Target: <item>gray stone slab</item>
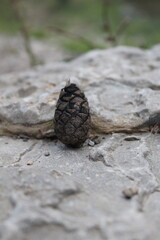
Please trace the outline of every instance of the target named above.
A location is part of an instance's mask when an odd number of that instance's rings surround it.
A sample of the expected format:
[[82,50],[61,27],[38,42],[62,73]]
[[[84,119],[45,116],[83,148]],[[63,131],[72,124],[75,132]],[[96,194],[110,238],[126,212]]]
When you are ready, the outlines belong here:
[[[31,71],[0,76],[0,96],[1,136],[12,132],[12,137],[0,136],[0,239],[5,240],[50,240],[55,239],[60,240],[64,239],[73,240],[100,240],[104,239],[115,240],[159,240],[160,236],[159,231],[160,220],[159,216],[160,182],[160,165],[159,161],[160,139],[159,134],[153,135],[149,132],[143,133],[134,133],[126,134],[125,130],[132,128],[134,124],[149,117],[150,112],[159,111],[159,99],[160,95],[159,84],[160,53],[158,46],[146,51],[135,48],[125,47],[119,47],[107,50],[96,50],[88,53],[68,63],[49,64]],[[93,138],[88,145],[87,141],[82,148],[76,149],[68,148],[57,140],[43,139],[42,128],[42,122],[47,122],[53,119],[56,100],[60,90],[65,84],[66,76],[76,76],[76,80],[85,92],[90,104],[92,119],[97,127],[111,134],[103,134],[99,136],[98,144],[94,144]],[[31,139],[26,137],[27,131],[33,134]],[[38,140],[34,138],[40,132],[42,139]],[[122,132],[116,133],[119,126]]]
[[[159,44],[155,47],[146,51],[137,48],[129,47],[118,47],[107,50],[95,50],[85,54],[75,60],[68,62],[61,62],[38,67],[33,70],[25,72],[5,75],[1,75],[0,80],[0,117],[1,121],[0,130],[1,135],[7,134],[7,130],[12,133],[21,132],[36,136],[43,136],[38,129],[33,132],[31,131],[37,124],[44,123],[52,120],[54,116],[55,105],[61,88],[65,86],[67,78],[71,78],[71,81],[76,82],[85,92],[88,98],[91,110],[93,125],[102,132],[106,133],[114,131],[124,130],[128,131],[140,123],[150,114],[159,110],[159,75],[160,77]],[[41,132],[47,133],[42,129],[46,127],[41,125]],[[27,126],[31,126],[31,129],[27,129]],[[53,129],[52,124],[50,129]]]
[[[133,137],[128,135],[127,137],[135,140],[128,141],[125,134],[112,134],[105,137],[100,144],[93,147],[85,146],[79,149],[70,149],[57,141],[31,140],[24,143],[22,139],[14,140],[5,137],[1,138],[1,142],[8,142],[11,146],[11,150],[17,146],[17,154],[21,155],[21,160],[17,163],[11,163],[0,167],[1,211],[1,220],[0,229],[1,239],[42,239],[46,233],[45,239],[52,239],[54,235],[58,239],[63,239],[66,235],[66,239],[150,239],[153,233],[154,239],[158,239],[159,213],[156,209],[159,208],[159,176],[158,159],[156,160],[159,144],[159,135],[149,137],[149,134],[138,134]],[[138,190],[137,194],[129,199],[125,198],[123,191],[128,188],[135,188],[135,186]],[[20,142],[23,147],[26,143],[26,149],[31,149],[24,152],[20,147]],[[12,151],[7,154],[14,157],[14,155]]]

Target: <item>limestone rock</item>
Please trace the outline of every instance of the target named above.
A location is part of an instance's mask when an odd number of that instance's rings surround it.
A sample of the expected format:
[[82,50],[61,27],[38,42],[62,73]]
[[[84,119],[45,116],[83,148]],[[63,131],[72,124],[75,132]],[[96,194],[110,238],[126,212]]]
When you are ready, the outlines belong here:
[[152,113],[159,110],[159,82],[160,70],[159,51],[160,47],[158,45],[147,51],[130,47],[118,47],[107,50],[94,50],[70,62],[60,62],[38,67],[33,70],[22,73],[18,73],[5,75],[1,75],[0,80],[0,105],[1,133],[5,132],[4,127],[2,123],[8,124],[6,127],[10,129],[8,123],[23,125],[24,131],[26,126],[34,125],[52,120],[54,116],[55,106],[59,93],[60,89],[65,86],[67,77],[72,79],[72,76],[76,77],[79,85],[85,92],[87,99],[88,97],[94,128],[96,123],[101,132],[108,132],[119,131],[126,128],[128,131],[147,118]]
[[[160,137],[158,133],[154,135],[148,132],[142,132],[131,134],[125,133],[128,129],[133,130],[133,126],[144,121],[153,111],[159,111],[160,87],[160,46],[156,46],[149,50],[144,50],[128,47],[118,47],[107,50],[94,50],[68,63],[64,62],[49,64],[25,72],[5,75],[0,75],[0,135],[7,135],[12,133],[12,137],[2,136],[0,138],[0,239],[5,240],[51,240],[55,239],[60,240],[64,239],[73,240],[131,240],[135,239],[140,240],[152,239],[159,240],[160,213],[159,209],[160,195],[160,163],[159,159],[160,145]],[[90,140],[95,144],[84,144],[83,148],[73,149],[67,147],[55,139],[34,139],[38,136],[46,137],[46,134],[51,135],[55,127],[51,123],[54,117],[55,105],[61,88],[65,87],[65,78],[75,76],[79,85],[84,91],[90,105],[92,121],[92,128],[96,131],[110,134],[92,135]],[[127,193],[128,199],[123,196],[126,189],[130,189]],[[26,133],[32,137],[26,137]]]

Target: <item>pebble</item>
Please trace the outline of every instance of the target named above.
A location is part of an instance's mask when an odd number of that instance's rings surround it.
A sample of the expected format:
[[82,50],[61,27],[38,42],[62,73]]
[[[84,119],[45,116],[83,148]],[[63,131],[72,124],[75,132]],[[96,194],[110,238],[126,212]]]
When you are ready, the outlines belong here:
[[123,194],[126,199],[131,199],[133,196],[138,194],[138,188],[136,187],[129,187],[131,188],[127,188],[122,191]]
[[29,165],[33,165],[33,161],[29,161],[28,160],[27,165],[31,166]]
[[89,146],[93,147],[95,144],[93,141],[89,140],[88,143]]
[[50,156],[50,153],[49,152],[45,152],[44,155],[44,156],[48,157],[46,156]]

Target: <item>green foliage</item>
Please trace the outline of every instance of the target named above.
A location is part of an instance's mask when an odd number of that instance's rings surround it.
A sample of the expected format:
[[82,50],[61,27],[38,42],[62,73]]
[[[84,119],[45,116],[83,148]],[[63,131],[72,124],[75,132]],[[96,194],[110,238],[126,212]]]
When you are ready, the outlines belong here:
[[51,35],[51,34],[48,33],[40,29],[32,29],[34,30],[30,31],[31,36],[38,39],[44,39],[52,36]]
[[[102,0],[44,0],[34,0],[26,1],[22,0],[25,4],[27,10],[26,19],[25,19],[30,31],[31,36],[38,38],[46,38],[51,37],[53,32],[48,30],[47,26],[57,26],[65,30],[79,35],[90,40],[92,42],[99,48],[99,39],[102,44],[100,47],[107,47],[111,45],[113,41],[108,42],[104,40],[112,36],[116,39],[115,43],[119,44],[137,46],[148,48],[160,42],[160,19],[152,18],[146,15],[138,14],[135,13],[130,15],[129,11],[127,9],[127,1],[111,0],[109,6],[108,4],[104,10],[102,4]],[[16,33],[19,29],[19,25],[16,21],[11,7],[9,1],[11,0],[1,0],[0,11],[0,32]],[[60,41],[64,46],[67,49],[76,53],[81,53],[92,49],[92,46],[89,46],[79,39],[75,39],[64,34]],[[129,23],[120,33],[118,30],[122,21],[127,18],[131,19]],[[106,12],[104,17],[109,25],[109,30],[105,32],[103,28],[102,12]],[[59,35],[53,34],[54,38],[55,38]]]
[[126,30],[124,36],[125,37],[124,41],[126,45],[130,45],[139,46],[144,48],[148,48],[155,44],[158,44],[160,41],[160,32],[159,28],[160,24],[160,20],[151,20],[143,18],[143,19],[140,18],[135,21],[132,21]]
[[1,0],[0,3],[0,32],[14,33],[14,32],[18,31],[19,27],[19,25],[16,21],[12,10],[11,8],[10,1],[8,0]]

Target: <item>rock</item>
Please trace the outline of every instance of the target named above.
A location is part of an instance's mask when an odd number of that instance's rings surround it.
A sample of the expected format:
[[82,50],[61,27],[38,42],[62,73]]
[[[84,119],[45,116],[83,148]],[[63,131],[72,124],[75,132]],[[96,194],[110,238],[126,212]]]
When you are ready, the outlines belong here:
[[[159,156],[160,148],[160,135],[141,131],[133,134],[133,127],[149,118],[150,113],[159,110],[160,84],[159,72],[160,66],[160,47],[156,46],[146,51],[140,49],[127,47],[119,47],[107,50],[96,50],[88,53],[68,63],[63,62],[45,65],[26,72],[10,74],[0,76],[0,131],[1,135],[0,142],[0,240],[19,240],[23,239],[36,240],[44,239],[48,240],[57,239],[100,240],[104,239],[115,240],[122,240],[135,239],[140,240],[153,239],[158,240],[160,220],[159,216],[160,166]],[[76,76],[81,87],[89,101],[92,119],[92,134],[90,139],[94,142],[94,148],[85,143],[82,148],[76,149],[68,148],[54,138],[54,128],[53,119],[56,101],[60,90],[65,84],[65,76]],[[122,192],[131,199],[128,201],[122,196]],[[96,133],[103,131],[103,135]],[[42,137],[38,141],[35,137]],[[9,133],[13,137],[8,137]]]
[[[92,128],[97,132],[104,132],[104,133],[125,131],[131,132],[136,125],[140,124],[152,113],[160,109],[158,103],[160,82],[159,84],[160,64],[158,52],[159,46],[152,49],[145,51],[136,48],[128,47],[118,47],[107,50],[94,50],[70,62],[61,62],[38,67],[25,73],[18,73],[5,75],[1,75],[0,80],[0,115],[1,123],[0,130],[1,136],[7,132],[20,132],[25,134],[43,137],[53,126],[46,128],[46,122],[50,121],[54,118],[55,105],[61,88],[65,86],[66,76],[70,77],[75,76],[80,87],[84,90],[91,109],[92,121]],[[40,129],[38,128],[32,132],[32,129],[37,127],[37,124],[41,124]]]
[[126,199],[131,199],[133,196],[138,194],[138,188],[137,187],[133,187],[131,188],[127,188],[122,191],[123,194]]
[[94,135],[90,137],[90,140],[95,144],[99,144],[101,141],[102,140],[100,136]]
[[130,135],[132,136],[127,136],[123,139],[126,141],[139,141],[141,139],[136,136]]
[[92,140],[89,140],[88,143],[89,146],[93,147],[95,144]]
[[[124,141],[124,134],[113,134],[113,136],[108,135],[104,141],[93,148],[85,147],[78,149],[69,149],[60,143],[46,140],[29,140],[24,143],[22,139],[14,139],[10,148],[15,148],[20,140],[29,149],[24,153],[19,147],[17,150],[21,158],[17,165],[9,164],[0,168],[0,178],[1,182],[0,187],[1,194],[0,205],[1,214],[0,225],[0,231],[1,239],[22,239],[27,236],[30,239],[44,239],[43,234],[46,234],[46,239],[52,240],[53,235],[58,239],[64,239],[64,236],[70,239],[125,239],[129,239],[131,232],[134,238],[139,239],[151,238],[153,232],[158,239],[159,213],[155,210],[152,212],[153,207],[150,198],[154,200],[154,209],[159,208],[159,201],[158,188],[160,180],[159,175],[159,161],[155,161],[156,155],[152,156],[153,152],[159,152],[159,136],[154,137],[154,149],[151,148],[151,139],[147,138],[147,134],[142,134],[141,141]],[[122,198],[122,191],[130,186],[134,188],[136,184],[140,193],[129,201]],[[96,154],[98,151],[103,157],[103,161],[93,161],[89,159],[88,154]],[[10,144],[11,138],[1,137],[4,143],[7,142]],[[43,153],[48,151],[51,155],[46,158]],[[28,161],[34,162],[33,165],[27,166]],[[12,151],[9,151],[10,156],[13,156]]]
[[49,152],[45,152],[44,155],[45,156],[47,157],[51,155],[50,154]]
[[33,161],[28,161],[27,164],[29,166],[33,165]]

